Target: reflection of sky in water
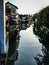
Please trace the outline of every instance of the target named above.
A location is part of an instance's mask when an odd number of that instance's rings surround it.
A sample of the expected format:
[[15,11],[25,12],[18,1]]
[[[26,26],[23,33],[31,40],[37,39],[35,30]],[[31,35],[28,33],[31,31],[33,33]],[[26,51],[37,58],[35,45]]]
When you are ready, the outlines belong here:
[[42,55],[41,48],[42,50],[42,46],[40,42],[39,44],[38,37],[35,36],[32,30],[33,30],[32,25],[31,27],[25,30],[21,30],[20,33],[20,37],[21,35],[20,40],[19,46],[18,53],[19,51],[18,59],[15,63],[15,65],[36,65],[36,63],[33,57],[37,56],[36,55],[36,54],[41,53]]

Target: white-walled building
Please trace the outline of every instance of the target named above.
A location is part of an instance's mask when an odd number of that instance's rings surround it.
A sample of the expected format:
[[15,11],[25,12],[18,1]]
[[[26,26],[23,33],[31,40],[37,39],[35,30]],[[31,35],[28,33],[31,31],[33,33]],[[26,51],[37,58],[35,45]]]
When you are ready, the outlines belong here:
[[4,5],[6,5],[6,15],[9,15],[9,13],[12,19],[16,18],[16,17],[18,13],[18,7],[9,2],[8,2]]

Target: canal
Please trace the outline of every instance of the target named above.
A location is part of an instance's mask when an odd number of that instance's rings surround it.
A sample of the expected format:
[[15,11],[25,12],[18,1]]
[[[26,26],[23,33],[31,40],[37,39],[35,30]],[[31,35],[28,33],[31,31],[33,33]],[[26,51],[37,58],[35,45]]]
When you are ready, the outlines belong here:
[[[10,59],[8,58],[9,59],[6,65],[40,65],[44,64],[43,60],[41,59],[45,59],[44,54],[47,58],[47,56],[42,52],[45,51],[45,48],[42,43],[39,42],[39,37],[38,36],[34,34],[33,29],[33,25],[29,25],[31,26],[27,28],[23,27],[23,29],[21,26],[21,30],[17,35],[14,43],[13,46],[10,47],[9,55]],[[11,40],[12,42],[10,43],[13,43],[13,40]],[[25,28],[25,29],[24,30],[24,28]],[[15,39],[15,36],[14,37]],[[15,49],[16,49],[16,50],[15,51]],[[11,50],[12,50],[12,51],[11,52]],[[14,53],[13,54],[13,52],[14,52]],[[48,55],[48,54],[47,53],[47,55]]]
[[33,29],[32,24],[30,27],[25,30],[21,30],[20,33],[20,37],[18,51],[18,60],[14,62],[16,63],[13,65],[36,65],[36,62],[34,58],[36,55],[36,54],[41,53],[42,55],[41,48],[42,50],[42,45],[43,44],[39,43],[38,37],[33,33]]

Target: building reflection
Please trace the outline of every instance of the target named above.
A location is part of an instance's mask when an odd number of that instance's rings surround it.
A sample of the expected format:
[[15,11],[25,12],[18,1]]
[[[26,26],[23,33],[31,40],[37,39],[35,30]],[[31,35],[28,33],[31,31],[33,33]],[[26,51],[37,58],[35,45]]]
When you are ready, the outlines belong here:
[[20,31],[22,30],[26,30],[29,26],[30,28],[30,24],[22,23],[20,25],[16,25],[19,26],[19,30],[18,28],[15,30],[11,32],[9,31],[8,35],[9,35],[7,40],[9,40],[8,44],[9,42],[8,46],[9,44],[8,48],[9,46],[8,51],[7,55],[3,55],[5,56],[1,55],[0,58],[0,65],[14,65],[15,61],[19,60],[18,59],[18,54],[19,56],[18,51],[19,44],[20,36]]
[[5,55],[0,55],[0,65],[5,65]]
[[9,32],[9,47],[8,54],[6,62],[6,65],[14,65],[14,62],[18,60],[18,50],[20,37],[18,30],[16,34],[16,31],[14,34],[10,34]]
[[[8,56],[6,61],[6,65],[14,65],[15,61],[19,60],[18,59],[18,50],[19,44],[20,36],[19,33],[21,32],[16,30],[15,32],[9,33],[9,45]],[[28,28],[29,26],[28,27],[26,23],[22,23],[20,26],[21,30],[24,30]]]
[[26,30],[29,26],[30,28],[30,24],[22,23],[21,24],[21,30]]

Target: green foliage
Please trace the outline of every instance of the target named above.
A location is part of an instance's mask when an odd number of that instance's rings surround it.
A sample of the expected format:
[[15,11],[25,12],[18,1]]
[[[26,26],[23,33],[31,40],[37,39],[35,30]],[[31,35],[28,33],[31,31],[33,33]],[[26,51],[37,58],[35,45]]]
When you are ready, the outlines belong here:
[[40,27],[41,25],[41,21],[40,23],[39,21],[35,23],[35,27]]
[[[35,25],[34,26],[38,28],[39,29],[41,29],[39,30],[47,34],[49,29],[49,6],[47,6],[47,7],[43,9],[39,12],[33,15],[33,19],[35,23],[34,23]],[[35,19],[39,19],[38,20],[35,22]],[[46,28],[41,27],[44,26]]]
[[[43,24],[48,27],[49,27],[49,6],[47,6],[47,7],[41,10],[40,12],[33,15],[33,19],[35,22],[35,18],[37,18],[39,22],[37,23],[41,22],[39,23],[43,22],[41,23]],[[47,24],[48,24],[48,25],[47,26]]]
[[40,20],[44,22],[42,23],[48,22],[49,24],[49,6],[47,6],[47,7],[43,9],[39,12],[39,17],[42,19]]

